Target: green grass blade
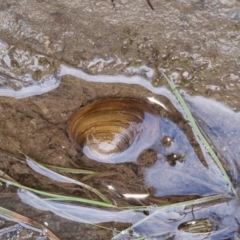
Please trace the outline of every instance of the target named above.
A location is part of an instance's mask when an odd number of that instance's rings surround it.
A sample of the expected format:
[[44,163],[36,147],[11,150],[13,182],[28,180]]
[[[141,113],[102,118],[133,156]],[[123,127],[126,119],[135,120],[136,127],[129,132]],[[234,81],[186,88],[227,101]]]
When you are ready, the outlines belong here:
[[28,187],[27,187],[16,182],[13,182],[0,177],[0,181],[4,182],[19,188],[27,190],[31,192],[33,192],[43,196],[54,198],[56,197],[58,200],[67,201],[72,201],[84,203],[91,205],[105,207],[112,208],[116,208],[116,206],[114,205],[99,201],[91,200],[83,198],[66,196],[42,191]]
[[15,180],[1,170],[0,171],[0,176],[7,180],[9,180],[9,181],[17,183]]
[[[52,199],[49,199],[40,197],[37,195],[28,191],[24,190],[24,191],[20,193],[25,195],[25,197],[32,199],[29,201],[36,203],[45,208],[45,210],[47,209],[57,215],[61,217],[63,217],[69,220],[77,222],[89,224],[99,228],[104,229],[108,231],[113,231],[112,228],[105,227],[98,224],[94,224],[83,219],[78,214],[74,214],[78,211],[76,208],[76,211],[67,211],[68,207],[68,205],[65,206],[67,207],[59,207],[53,204],[53,201],[49,202],[49,200],[56,200],[56,198]],[[31,207],[32,206],[30,202],[30,204],[28,203]],[[120,232],[116,230],[114,230],[117,232]],[[22,198],[22,195],[19,197]],[[62,202],[60,198],[59,200]],[[58,212],[60,213],[62,214],[58,214]],[[84,213],[81,214],[84,215]]]
[[65,173],[80,174],[91,175],[96,173],[96,172],[89,170],[77,169],[71,168],[67,168],[55,166],[47,164],[41,164],[42,166],[46,166],[45,167],[54,171],[57,171]]
[[[27,164],[28,162],[28,160],[33,162],[36,165],[38,165],[38,169],[41,168],[42,168],[43,171],[41,172],[45,172],[47,171],[53,175],[55,175],[56,179],[57,177],[60,179],[65,180],[65,182],[72,183],[76,184],[92,192],[105,202],[110,205],[112,205],[110,200],[101,193],[96,189],[88,185],[76,180],[70,178],[62,175],[52,170],[51,169],[54,168],[54,166],[49,165],[45,165],[41,164],[36,161],[32,159],[26,154],[17,147],[10,139],[5,136],[3,137],[10,142],[18,152],[22,154],[26,159]],[[73,172],[74,169],[66,169],[60,167],[56,167],[55,168],[56,169],[64,171],[65,170],[65,172]],[[82,170],[82,174],[83,172],[86,174],[93,174],[96,172],[86,170]],[[76,172],[78,173],[81,171],[79,170],[75,170],[75,174]],[[50,166],[50,168],[49,170],[48,166]],[[40,172],[39,172],[40,174],[42,173]]]
[[191,126],[209,153],[220,170],[231,189],[236,198],[238,198],[237,192],[236,191],[226,171],[221,162],[208,142],[201,132],[196,123],[194,118],[191,113],[184,100],[180,93],[177,89],[173,82],[162,72],[162,73],[164,77],[168,83],[171,89],[175,95],[179,102],[182,106],[185,113],[191,125]]
[[[153,209],[157,209],[156,210],[148,216],[137,222],[130,227],[124,230],[117,235],[112,238],[112,240],[114,240],[118,239],[122,235],[127,232],[131,231],[133,229],[146,221],[157,214],[162,210],[167,209],[169,210],[170,209],[184,207],[188,207],[201,204],[207,203],[213,201],[217,201],[225,199],[225,200],[232,199],[227,197],[223,195],[218,194],[220,195],[216,195],[205,197],[198,199],[186,201],[168,205],[160,206]],[[148,207],[148,210],[151,209],[152,208]],[[143,210],[147,210],[147,209],[141,209]],[[139,209],[140,211],[140,208]]]
[[54,180],[59,182],[72,183],[80,186],[92,192],[105,202],[109,204],[111,204],[111,201],[106,198],[105,196],[96,189],[88,185],[74,179],[62,175],[51,170],[47,168],[41,164],[28,157],[26,157],[26,161],[29,167],[40,174],[41,174]]

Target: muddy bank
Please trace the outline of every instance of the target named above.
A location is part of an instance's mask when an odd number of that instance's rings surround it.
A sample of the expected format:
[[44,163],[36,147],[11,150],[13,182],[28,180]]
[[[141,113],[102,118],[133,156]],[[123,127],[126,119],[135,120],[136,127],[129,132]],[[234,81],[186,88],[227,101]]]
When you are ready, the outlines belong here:
[[[240,6],[238,1],[182,1],[178,3],[165,1],[152,1],[155,11],[151,10],[145,0],[136,2],[132,1],[115,1],[115,10],[110,1],[71,1],[73,2],[57,1],[50,3],[35,0],[31,2],[27,1],[18,2],[14,1],[2,1],[0,16],[1,21],[0,32],[1,38],[10,44],[32,49],[64,61],[74,66],[83,67],[86,71],[89,61],[95,58],[102,58],[106,60],[112,57],[120,59],[124,64],[111,72],[115,74],[117,70],[121,72],[125,66],[133,66],[142,63],[154,68],[160,67],[169,69],[169,72],[179,85],[193,94],[198,94],[215,98],[239,110],[239,96],[238,91],[239,83],[239,16]],[[156,84],[164,84],[161,78],[156,73],[155,80]]]

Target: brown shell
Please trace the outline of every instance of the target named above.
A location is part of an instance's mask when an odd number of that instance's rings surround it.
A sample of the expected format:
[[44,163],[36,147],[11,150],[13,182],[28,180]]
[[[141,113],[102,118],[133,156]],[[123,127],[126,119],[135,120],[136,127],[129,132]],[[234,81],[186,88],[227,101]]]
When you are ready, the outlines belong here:
[[98,161],[110,163],[115,163],[135,161],[140,153],[145,149],[153,145],[156,139],[156,131],[158,131],[158,121],[156,116],[150,105],[139,100],[133,99],[111,98],[101,100],[85,106],[77,111],[71,118],[68,125],[67,131],[70,139],[76,148],[80,150],[90,158]]
[[194,220],[193,220],[186,222],[181,223],[178,227],[178,230],[185,231],[183,232],[196,233],[202,233],[206,234],[206,233],[210,234],[214,229],[215,226],[214,225],[212,222],[205,218],[200,219]]

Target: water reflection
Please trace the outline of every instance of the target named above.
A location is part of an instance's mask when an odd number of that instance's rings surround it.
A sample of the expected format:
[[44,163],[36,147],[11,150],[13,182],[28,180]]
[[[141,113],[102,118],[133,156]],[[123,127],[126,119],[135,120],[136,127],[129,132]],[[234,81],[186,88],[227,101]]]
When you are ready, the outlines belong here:
[[203,98],[199,96],[197,97],[192,97],[186,94],[185,93],[185,98],[187,99],[189,106],[197,121],[200,126],[208,138],[212,143],[222,158],[222,161],[225,161],[227,167],[233,179],[235,185],[239,187],[240,181],[239,175],[240,171],[240,165],[239,161],[240,151],[239,141],[240,135],[240,114],[233,111],[223,104],[213,100]]
[[[191,222],[200,219],[206,219],[210,222],[213,222],[216,227],[211,234],[207,231],[205,238],[211,235],[211,239],[218,239],[226,235],[237,239],[240,219],[240,213],[237,201],[234,199],[227,203],[213,203],[209,206],[190,209],[185,208],[185,206],[177,206],[172,209],[165,208],[159,209],[152,205],[147,210],[147,215],[144,211],[122,210],[106,210],[95,208],[82,206],[78,206],[41,199],[35,195],[25,191],[19,191],[19,195],[24,203],[45,211],[51,211],[60,216],[75,221],[93,224],[105,222],[127,222],[133,224],[135,232],[139,234],[145,234],[163,239],[171,238],[182,239],[202,239],[204,235],[196,233],[193,238],[191,233],[178,226],[182,226],[187,222]],[[185,195],[207,195],[220,193],[224,195],[229,195],[229,189],[222,175],[202,146],[201,147],[207,162],[208,168],[204,167],[201,163],[192,146],[182,129],[175,123],[167,118],[162,117],[159,119],[160,133],[158,143],[151,146],[157,154],[156,160],[151,165],[146,165],[143,172],[144,180],[144,184],[154,189],[154,193],[144,192],[129,192],[119,189],[113,184],[105,184],[109,189],[127,200],[132,199],[139,201],[154,197]],[[199,124],[225,160],[235,184],[239,186],[239,164],[238,159],[240,151],[238,140],[240,136],[239,124],[240,120],[239,113],[235,113],[222,105],[213,101],[207,99],[185,95],[191,109],[198,120]],[[71,75],[87,81],[101,83],[101,82],[133,84],[138,84],[158,95],[163,95],[169,98],[176,108],[183,113],[181,108],[171,93],[165,88],[156,88],[147,80],[140,76],[136,75],[129,78],[121,75],[117,76],[94,76],[86,73],[78,69],[74,69],[66,66],[61,66],[59,77],[66,75]],[[158,99],[149,96],[148,99],[168,110]],[[58,181],[49,173],[47,177]],[[3,92],[8,93],[3,87]],[[135,224],[141,221],[141,224]],[[10,95],[16,97],[18,95]]]
[[[23,202],[35,208],[47,211],[51,211],[60,216],[69,219],[73,221],[94,224],[114,221],[134,224],[134,234],[143,234],[160,239],[166,239],[171,236],[175,239],[202,239],[205,237],[216,240],[224,236],[234,237],[238,238],[238,232],[240,217],[237,200],[232,200],[229,202],[217,203],[203,207],[184,208],[185,206],[176,206],[172,208],[164,207],[158,208],[154,206],[150,206],[148,209],[148,216],[145,215],[143,211],[125,210],[105,210],[91,207],[77,206],[72,204],[62,203],[42,199],[35,195],[25,190],[19,191],[19,195]],[[195,233],[191,233],[183,228],[180,227],[187,222],[200,220],[205,219],[212,224],[212,231],[198,232],[195,228]],[[119,237],[115,237],[112,239],[125,239],[129,234],[128,232],[123,232]]]
[[[208,163],[209,169],[205,169],[199,162],[198,158],[195,153],[184,133],[179,127],[167,118],[163,118],[159,121],[162,131],[161,139],[169,139],[170,144],[166,147],[166,141],[163,140],[155,149],[158,153],[156,162],[151,166],[146,167],[144,173],[145,183],[155,189],[155,196],[159,196],[183,194],[190,195],[196,194],[205,195],[216,193],[222,193],[227,194],[229,190],[225,181],[217,168],[208,155],[207,151],[203,151],[206,159]],[[218,203],[205,207],[189,209],[181,208],[177,208],[173,210],[165,209],[161,211],[149,209],[147,220],[144,216],[144,223],[134,227],[135,231],[162,239],[166,239],[170,237],[178,239],[186,239],[193,238],[193,234],[182,230],[179,226],[184,223],[202,219],[212,223],[214,227],[211,233],[194,233],[194,239],[201,239],[205,237],[212,239],[219,239],[223,236],[238,238],[239,219],[240,215],[239,207],[236,200],[233,200],[228,203]],[[239,114],[230,111],[214,102],[201,98],[192,97],[185,95],[188,101],[194,114],[201,120],[199,123],[203,128],[216,147],[220,152],[227,159],[231,173],[235,180],[235,183],[239,184],[239,167],[236,160],[239,153],[239,148],[237,144],[239,120]],[[68,68],[62,65],[61,74],[69,74],[88,81],[99,82],[119,82],[124,83],[139,84],[155,93],[167,96],[173,103],[179,111],[182,111],[174,98],[170,92],[164,88],[154,88],[149,82],[138,76],[134,76],[128,79],[123,76],[92,76],[85,73],[80,70]],[[179,156],[184,156],[182,161],[177,161],[172,167],[166,159],[172,152]],[[142,217],[140,213],[137,218]]]
[[[166,148],[161,144],[158,145],[158,161],[153,165],[145,170],[145,181],[148,185],[153,187],[156,191],[155,196],[177,195],[188,195],[195,194],[204,195],[214,193],[224,193],[228,189],[226,184],[220,175],[215,175],[210,165],[208,170],[204,167],[203,167],[185,134],[175,123],[166,118],[162,118],[160,121],[160,139],[162,139],[166,136],[170,136],[174,139],[174,143],[170,147]],[[184,155],[183,162],[177,162],[175,166],[171,166],[167,160],[166,162],[166,156],[172,153],[182,155]]]
[[[229,190],[225,181],[221,174],[204,149],[203,150],[208,165],[208,169],[203,167],[191,144],[182,129],[168,118],[161,117],[158,124],[160,129],[158,139],[152,147],[157,153],[157,161],[152,166],[148,167],[144,170],[144,174],[145,184],[155,189],[155,196],[178,195],[189,195],[193,194],[206,195],[216,193],[227,193]],[[182,111],[178,104],[170,92],[163,87],[161,88],[154,88],[149,81],[137,75],[133,76],[129,78],[121,75],[116,76],[98,75],[90,75],[78,69],[70,68],[66,66],[62,66],[60,75],[72,75],[90,82],[118,82],[130,84],[139,84],[155,93],[167,96],[180,111]],[[161,142],[167,135],[174,139],[170,147],[165,147]],[[166,106],[159,101],[152,97],[148,97],[148,99],[166,109]],[[171,156],[171,154],[178,156],[175,162],[168,161],[167,157]],[[179,156],[183,156],[182,160]],[[124,195],[128,193],[120,193]]]

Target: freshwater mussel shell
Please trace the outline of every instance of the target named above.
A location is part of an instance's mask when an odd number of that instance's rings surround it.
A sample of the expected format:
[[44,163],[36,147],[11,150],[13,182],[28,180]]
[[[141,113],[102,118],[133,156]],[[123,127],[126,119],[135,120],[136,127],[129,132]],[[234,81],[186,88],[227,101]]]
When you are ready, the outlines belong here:
[[203,218],[201,219],[193,220],[186,222],[181,223],[178,227],[178,231],[179,230],[190,233],[208,233],[208,234],[212,232],[213,231],[215,227],[214,223],[205,218]]
[[151,105],[140,100],[134,99],[111,98],[96,101],[81,108],[72,116],[68,124],[67,132],[71,141],[78,150],[82,151],[85,155],[91,159],[107,163],[118,163],[135,161],[142,151],[152,146],[156,140],[159,127],[157,115]]

